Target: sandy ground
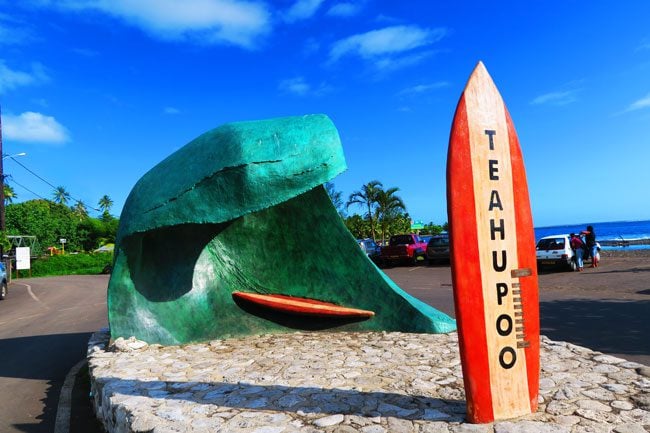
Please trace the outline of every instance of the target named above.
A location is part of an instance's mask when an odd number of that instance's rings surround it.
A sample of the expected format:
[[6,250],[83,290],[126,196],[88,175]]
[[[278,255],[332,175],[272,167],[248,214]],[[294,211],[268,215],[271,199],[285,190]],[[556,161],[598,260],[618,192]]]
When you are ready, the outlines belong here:
[[621,300],[633,299],[650,301],[650,250],[632,250],[608,251],[602,250],[601,255],[601,260],[598,268],[590,268],[591,261],[587,261],[583,272],[556,272],[558,270],[540,271],[540,294],[543,300],[543,294],[549,292],[554,292],[554,295],[579,296],[614,298]]
[[[589,260],[583,272],[542,271],[539,275],[541,333],[556,341],[567,341],[599,351],[650,365],[650,250],[633,250],[611,251],[602,250],[599,268],[590,268]],[[454,316],[453,298],[450,266],[446,265],[409,267],[404,266],[387,269],[384,271],[405,290],[447,314]]]
[[542,272],[539,276],[540,300],[540,312],[542,333],[553,339],[566,340],[607,353],[618,355],[650,366],[650,250],[632,250],[608,251],[602,250],[601,261],[597,268],[590,268],[591,263],[588,261],[583,272]]

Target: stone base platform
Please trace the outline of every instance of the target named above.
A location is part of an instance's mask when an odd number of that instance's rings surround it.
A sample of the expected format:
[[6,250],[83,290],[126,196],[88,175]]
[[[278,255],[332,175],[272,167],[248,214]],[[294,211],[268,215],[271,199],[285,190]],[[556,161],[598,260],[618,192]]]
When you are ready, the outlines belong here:
[[131,339],[119,339],[108,347],[108,332],[95,333],[89,344],[88,356],[93,397],[97,415],[110,433],[145,432],[164,433],[179,432],[314,433],[363,433],[556,432],[597,432],[642,433],[650,431],[650,375],[648,367],[567,343],[542,338],[540,407],[537,413],[511,421],[480,425],[465,424],[465,402],[458,348],[457,334],[440,335],[393,333],[338,333],[322,332],[256,336],[238,339],[215,340],[209,343],[162,347]]

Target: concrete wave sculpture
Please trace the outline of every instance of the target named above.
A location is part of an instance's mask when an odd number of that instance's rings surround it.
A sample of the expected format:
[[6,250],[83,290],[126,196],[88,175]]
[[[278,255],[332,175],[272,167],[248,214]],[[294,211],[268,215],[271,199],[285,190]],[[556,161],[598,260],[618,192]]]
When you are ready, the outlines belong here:
[[[157,165],[141,178],[130,193],[122,212],[115,250],[115,261],[108,289],[108,310],[112,338],[134,336],[149,343],[177,344],[251,334],[339,328],[348,331],[378,330],[433,333],[451,332],[457,327],[454,320],[404,292],[369,261],[346,228],[322,185],[347,168],[337,130],[326,115],[310,115],[259,121],[227,124],[203,134]],[[308,311],[283,311],[246,299],[257,299],[271,294],[296,305],[315,304],[315,309],[337,309],[339,315],[312,314]],[[347,310],[368,313],[348,316],[339,312]]]

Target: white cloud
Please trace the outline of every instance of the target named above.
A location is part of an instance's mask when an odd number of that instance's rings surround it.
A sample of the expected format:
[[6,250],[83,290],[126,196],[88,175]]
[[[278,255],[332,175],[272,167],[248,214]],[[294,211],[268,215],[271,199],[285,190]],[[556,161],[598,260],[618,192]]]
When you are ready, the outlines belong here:
[[302,77],[293,78],[281,81],[279,85],[279,89],[285,92],[290,93],[301,96],[308,94],[310,92],[311,88]]
[[531,105],[552,105],[561,106],[569,104],[577,101],[576,90],[569,90],[567,91],[563,91],[551,92],[538,96],[531,101]]
[[287,11],[284,15],[284,20],[290,23],[311,18],[317,11],[320,7],[324,0],[297,0]]
[[634,111],[643,109],[650,108],[650,94],[649,94],[644,97],[634,102],[627,107],[626,112]]
[[278,87],[280,91],[298,96],[320,96],[330,91],[330,87],[325,84],[321,84],[317,86],[310,85],[303,77],[295,77],[295,78],[284,80],[279,83]]
[[58,123],[54,117],[44,115],[40,113],[32,112],[26,112],[16,116],[11,114],[3,116],[3,132],[6,139],[25,142],[31,142],[55,144],[61,144],[69,141],[69,135],[65,127]]
[[328,11],[326,15],[330,16],[346,18],[357,15],[361,11],[362,7],[362,3],[350,3],[344,2],[333,5]]
[[0,45],[16,45],[26,43],[33,39],[29,32],[27,24],[18,20],[11,16],[0,12]]
[[0,59],[0,94],[1,94],[8,90],[12,90],[18,87],[23,86],[40,84],[49,81],[49,78],[40,64],[36,63],[32,64],[32,70],[28,72],[14,70],[7,67],[4,61]]
[[257,45],[259,39],[269,33],[271,25],[271,17],[264,3],[254,1],[236,0],[185,0],[181,2],[174,0],[66,0],[52,4],[71,10],[95,10],[111,15],[143,30],[154,37],[165,40],[177,40],[208,44],[226,43],[252,49]]
[[[433,44],[443,38],[446,34],[446,29],[442,28],[428,29],[415,26],[394,26],[351,36],[336,42],[330,50],[330,62],[336,62],[342,57],[349,55],[356,55],[364,59],[377,62],[378,67],[383,68],[396,61],[392,56],[398,56],[413,50]],[[416,56],[410,60],[415,60]]]
[[402,90],[397,94],[402,95],[414,95],[426,93],[431,91],[449,86],[449,82],[444,81],[437,82],[428,84],[422,84],[416,85]]
[[173,115],[180,114],[181,112],[180,110],[174,107],[165,107],[164,109],[164,113],[166,114]]

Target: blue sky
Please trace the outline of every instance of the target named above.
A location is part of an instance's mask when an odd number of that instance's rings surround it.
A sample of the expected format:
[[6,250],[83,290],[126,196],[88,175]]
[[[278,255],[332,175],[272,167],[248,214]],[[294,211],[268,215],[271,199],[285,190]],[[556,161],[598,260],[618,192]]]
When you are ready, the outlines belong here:
[[[650,219],[650,27],[650,2],[640,1],[376,1],[289,0],[285,1],[171,0],[0,0],[0,95],[4,154],[28,153],[15,159],[51,184],[64,186],[74,197],[96,208],[101,195],[108,194],[116,203],[111,213],[118,215],[131,188],[146,171],[201,133],[228,122],[313,113],[327,113],[339,129],[349,169],[333,181],[345,197],[371,180],[378,179],[387,187],[398,187],[412,218],[441,224],[446,221],[445,168],[449,130],[456,104],[475,63],[482,60],[496,83],[514,120],[525,158],[535,226],[623,220]],[[3,167],[20,201],[41,197],[52,198],[53,188],[7,157]]]

